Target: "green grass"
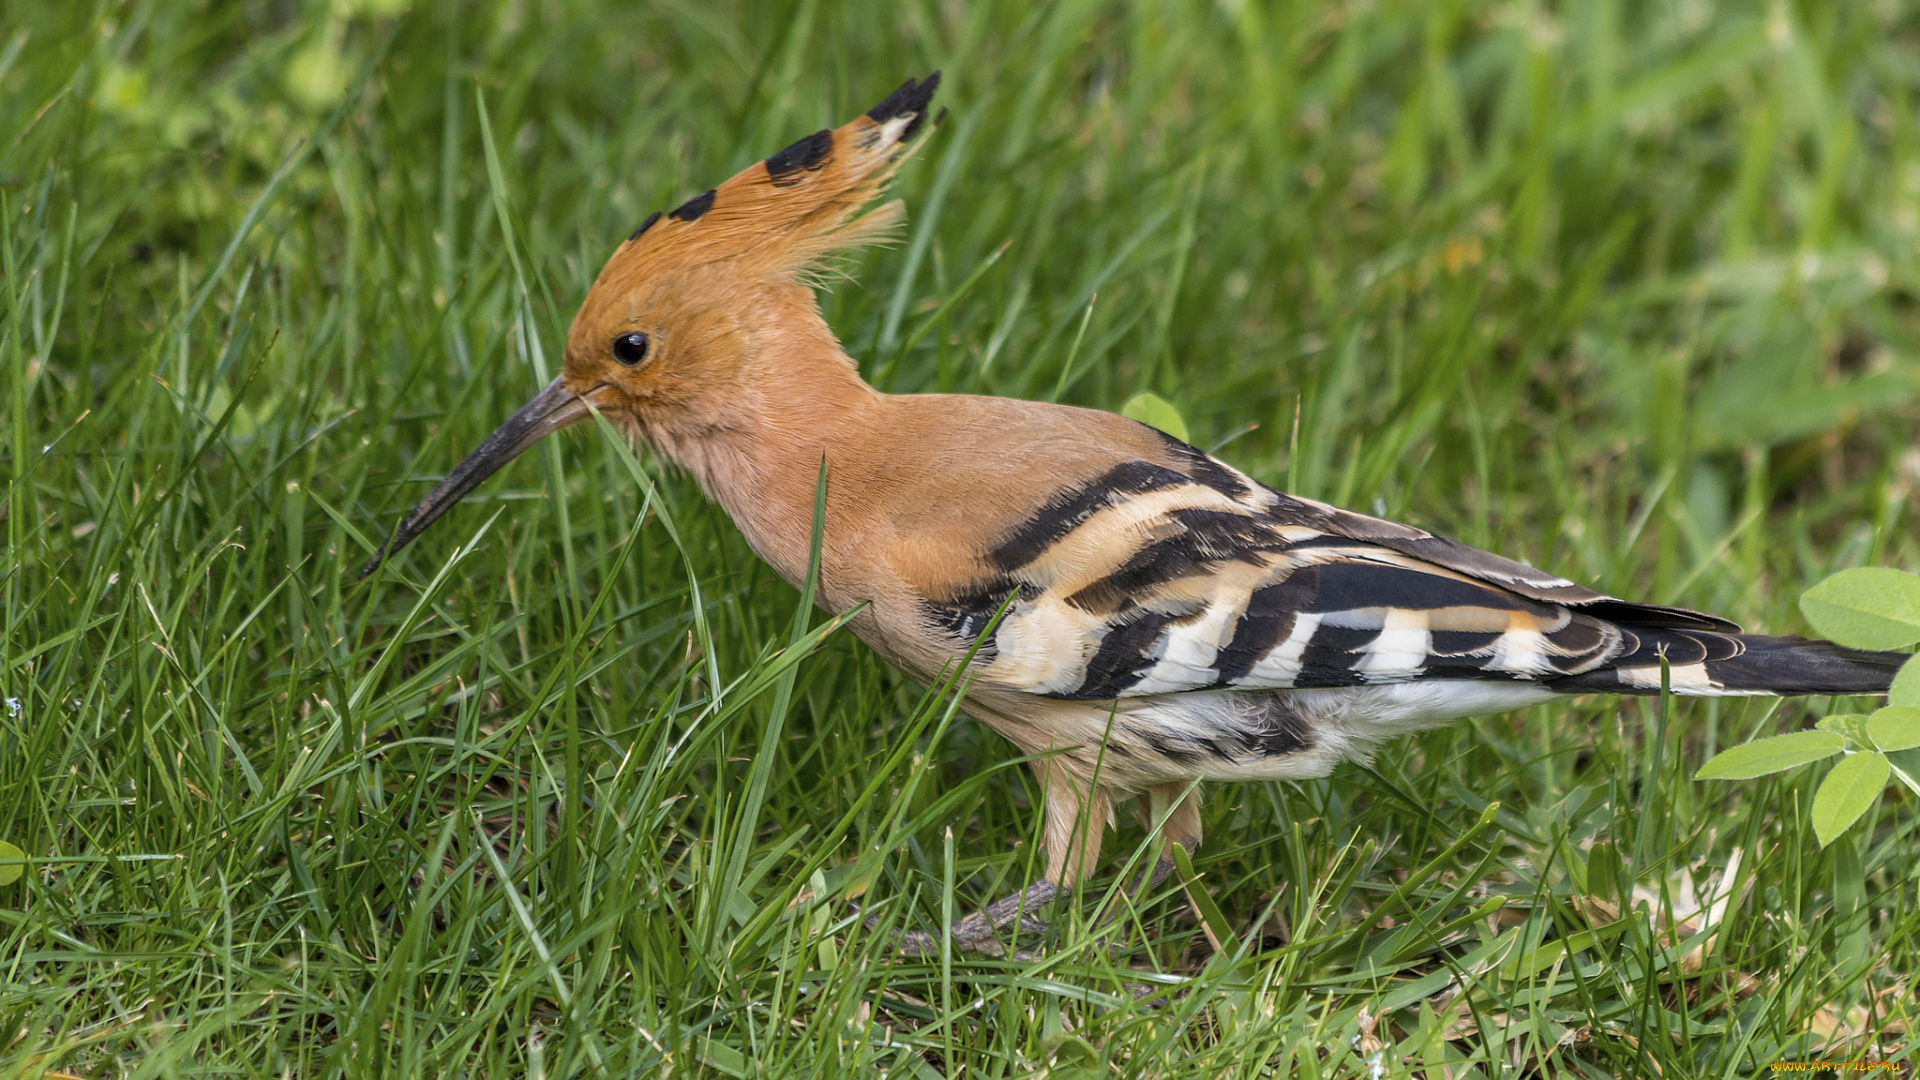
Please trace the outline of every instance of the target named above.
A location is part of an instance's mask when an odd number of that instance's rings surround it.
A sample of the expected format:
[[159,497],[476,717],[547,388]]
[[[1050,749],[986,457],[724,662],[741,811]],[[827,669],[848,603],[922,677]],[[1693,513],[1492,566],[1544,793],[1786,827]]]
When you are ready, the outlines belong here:
[[[1040,960],[890,961],[886,930],[931,926],[1034,877],[1034,787],[1010,747],[852,642],[822,629],[687,480],[631,461],[597,432],[554,441],[492,481],[371,584],[354,571],[426,486],[552,374],[571,311],[607,254],[640,220],[937,66],[952,116],[897,186],[913,213],[905,244],[866,255],[822,303],[853,356],[887,389],[984,391],[1114,408],[1144,389],[1175,402],[1201,445],[1293,492],[1402,517],[1630,597],[1708,608],[1772,631],[1803,629],[1794,599],[1832,569],[1920,563],[1914,527],[1920,340],[1920,20],[1903,4],[1086,3],[610,4],[469,1],[0,3],[0,378],[5,426],[0,838],[32,856],[23,880],[0,888],[0,1076],[1018,1076],[1366,1076],[1376,1051],[1386,1075],[1750,1077],[1774,1060],[1905,1056],[1920,925],[1911,801],[1897,792],[1824,852],[1805,820],[1816,769],[1739,785],[1689,779],[1717,748],[1812,722],[1829,703],[1578,702],[1454,724],[1314,783],[1215,787],[1196,869],[1221,914],[1216,954],[1177,888],[1138,910],[1139,948],[1111,961],[1083,928],[1145,838],[1129,821]],[[1712,946],[1671,935],[1670,906],[1739,858]]]

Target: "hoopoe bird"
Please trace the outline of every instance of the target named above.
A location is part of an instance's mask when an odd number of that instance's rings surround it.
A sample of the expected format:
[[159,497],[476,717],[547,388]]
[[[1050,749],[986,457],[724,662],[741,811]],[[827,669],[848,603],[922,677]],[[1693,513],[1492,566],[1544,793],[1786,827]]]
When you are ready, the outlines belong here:
[[[1679,608],[1629,602],[1422,530],[1282,493],[1158,430],[1105,411],[984,396],[881,393],[865,383],[818,310],[812,275],[831,257],[887,237],[904,216],[898,201],[865,213],[924,132],[939,73],[905,85],[850,124],[812,134],[633,231],[605,264],[568,331],[563,373],[459,463],[407,517],[367,570],[404,546],[463,496],[540,438],[599,413],[662,459],[691,473],[777,574],[798,587],[808,574],[817,478],[827,476],[817,595],[882,657],[924,683],[969,657],[964,708],[1034,759],[1044,792],[1045,879],[949,928],[956,946],[983,949],[1094,866],[1115,801],[1137,799],[1163,842],[1195,849],[1201,840],[1198,782],[1317,778],[1391,738],[1459,717],[1510,710],[1580,694],[1658,694],[1665,678],[1675,694],[1706,695],[1883,694],[1903,657],[1792,637],[1748,635],[1726,619]],[[903,948],[925,952],[932,939],[916,933]],[[1156,884],[1173,866],[1163,854],[1152,872]]]

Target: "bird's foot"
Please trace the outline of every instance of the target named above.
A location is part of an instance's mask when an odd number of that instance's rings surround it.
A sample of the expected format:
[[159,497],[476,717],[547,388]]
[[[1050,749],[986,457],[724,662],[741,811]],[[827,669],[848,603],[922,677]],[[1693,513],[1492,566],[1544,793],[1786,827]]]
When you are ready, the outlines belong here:
[[1131,928],[1119,926],[1119,917],[1126,906],[1137,908],[1175,872],[1175,862],[1165,855],[1159,857],[1151,868],[1143,869],[1132,886],[1124,894],[1116,896],[1099,919],[1098,924],[1102,929],[1098,942],[1107,952],[1109,956],[1117,958],[1131,948]]
[[[954,951],[1025,960],[1037,955],[1025,950],[1007,951],[1007,946],[1023,933],[1044,934],[1050,927],[1033,913],[1061,895],[1055,882],[1042,880],[970,914],[953,924],[946,933]],[[1096,925],[1102,928],[1096,943],[1116,958],[1130,947],[1131,935],[1118,924],[1124,906],[1139,906],[1175,872],[1174,860],[1162,855],[1151,868],[1143,869],[1127,892],[1110,903]],[[942,945],[939,935],[912,929],[900,933],[895,951],[905,959],[938,956]],[[878,922],[877,916],[869,920],[870,927]]]
[[[954,951],[979,953],[995,957],[1008,955],[1002,939],[1013,942],[1021,932],[1045,933],[1049,926],[1033,915],[1034,911],[1055,899],[1060,893],[1054,882],[1042,880],[966,916],[950,927],[947,935]],[[896,952],[902,957],[915,958],[940,955],[941,943],[939,936],[921,931],[905,931],[900,936]],[[1024,951],[1016,951],[1011,954],[1014,959],[1030,959],[1034,954]]]

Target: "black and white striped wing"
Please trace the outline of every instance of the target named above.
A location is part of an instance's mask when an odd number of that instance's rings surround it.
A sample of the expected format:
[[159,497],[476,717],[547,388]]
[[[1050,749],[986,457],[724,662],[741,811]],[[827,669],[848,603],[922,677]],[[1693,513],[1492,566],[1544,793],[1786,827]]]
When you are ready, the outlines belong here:
[[1435,678],[1554,679],[1596,668],[1621,652],[1624,637],[1618,627],[1562,606],[1543,604],[1389,550],[1326,536],[1297,536],[1253,518],[1187,510],[1170,515],[1182,530],[1152,541],[1103,581],[1024,594],[1008,609],[991,642],[993,655],[979,677],[996,684],[1054,697],[1095,700],[1206,689],[1336,687]]
[[963,648],[982,638],[997,611],[1005,613],[979,645],[977,681],[1055,698],[1095,700],[1211,689],[1336,687],[1440,678],[1553,681],[1595,670],[1640,646],[1636,637],[1607,618],[1611,607],[1660,623],[1719,629],[1730,624],[1691,612],[1626,604],[1538,570],[1407,527],[1273,492],[1181,443],[1174,468],[1145,461],[1123,462],[1095,480],[1061,489],[1027,520],[1000,536],[987,559],[994,576],[923,603],[926,618]]

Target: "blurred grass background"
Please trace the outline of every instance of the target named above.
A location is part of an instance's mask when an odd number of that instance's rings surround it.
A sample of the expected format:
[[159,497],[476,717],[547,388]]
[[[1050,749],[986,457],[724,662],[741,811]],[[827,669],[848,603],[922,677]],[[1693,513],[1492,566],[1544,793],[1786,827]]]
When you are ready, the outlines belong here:
[[1214,788],[1201,879],[1233,925],[1215,951],[1176,889],[1139,908],[1132,952],[1111,958],[1081,925],[1144,839],[1129,823],[1041,960],[890,961],[891,928],[935,925],[1034,876],[1030,784],[1009,747],[838,634],[814,652],[793,630],[797,601],[684,478],[660,474],[651,498],[598,433],[557,440],[488,484],[371,587],[353,573],[407,505],[553,373],[570,313],[610,250],[642,219],[938,67],[951,117],[897,185],[913,216],[904,244],[868,254],[822,304],[866,374],[887,389],[981,391],[1112,407],[1145,390],[1176,403],[1199,444],[1287,490],[1407,519],[1629,597],[1706,608],[1779,633],[1802,629],[1794,598],[1832,569],[1920,565],[1913,524],[1920,359],[1920,12],[1908,3],[1359,2],[591,4],[574,0],[0,3],[0,380],[6,401],[0,835],[32,861],[0,894],[0,1076],[1220,1076],[1750,1076],[1776,1059],[1905,1058],[1911,1040],[1919,852],[1902,795],[1824,852],[1805,823],[1810,772],[1743,785],[1688,779],[1717,748],[1812,722],[1829,703],[1588,701],[1457,723],[1315,783]]

